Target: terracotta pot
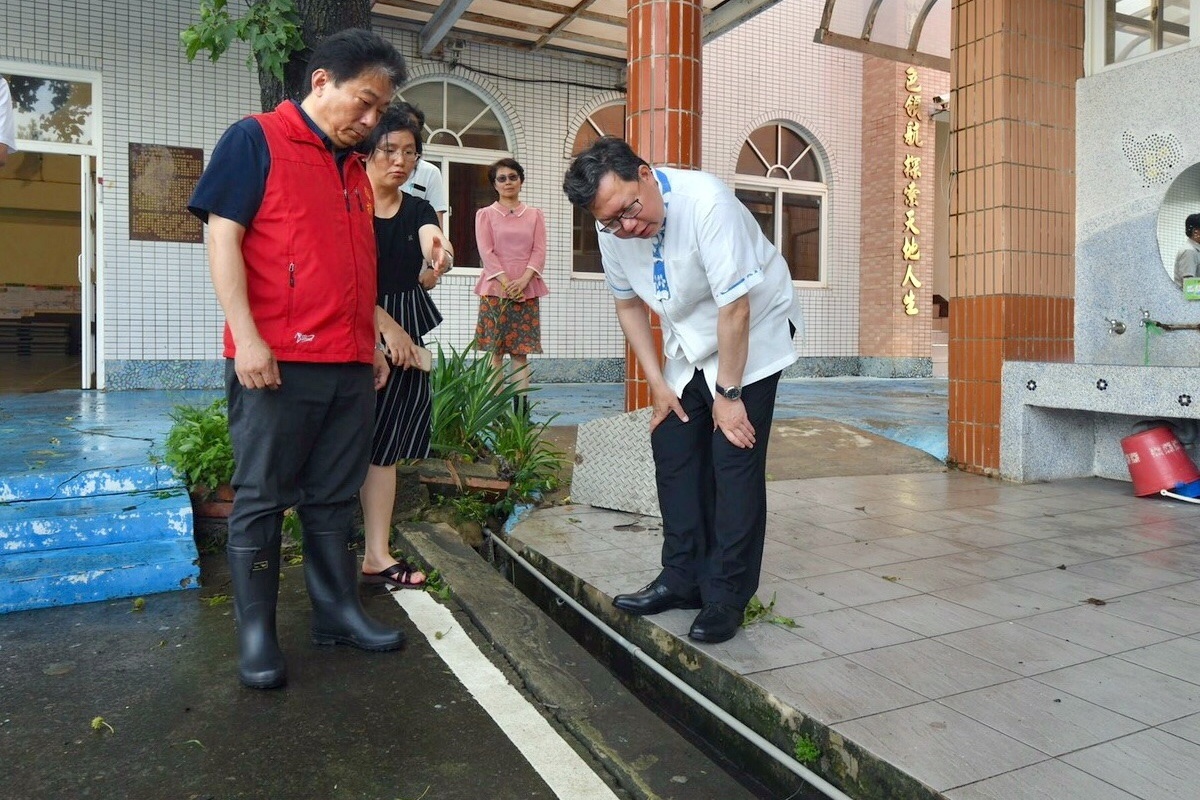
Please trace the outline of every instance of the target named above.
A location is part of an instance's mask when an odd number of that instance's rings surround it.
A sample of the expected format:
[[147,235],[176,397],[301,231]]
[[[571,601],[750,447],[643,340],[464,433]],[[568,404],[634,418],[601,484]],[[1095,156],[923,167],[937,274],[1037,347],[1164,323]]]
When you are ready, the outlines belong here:
[[224,519],[228,517],[232,510],[234,495],[234,488],[228,484],[224,484],[211,491],[206,486],[198,485],[190,491],[193,509],[193,516],[197,518],[216,519]]

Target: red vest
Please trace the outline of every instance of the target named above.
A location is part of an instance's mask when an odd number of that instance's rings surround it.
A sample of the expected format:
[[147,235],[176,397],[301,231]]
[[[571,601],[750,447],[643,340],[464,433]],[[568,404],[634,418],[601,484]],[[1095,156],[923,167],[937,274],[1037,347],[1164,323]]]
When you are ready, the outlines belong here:
[[[353,154],[346,158],[340,175],[333,156],[290,101],[285,101],[274,112],[255,115],[264,132],[270,155],[270,165],[262,203],[244,235],[242,245],[250,309],[259,332],[279,361],[337,363],[373,361],[376,338],[374,311],[376,303],[376,247],[373,229],[373,195],[361,157]],[[226,358],[236,354],[228,324],[224,334]]]

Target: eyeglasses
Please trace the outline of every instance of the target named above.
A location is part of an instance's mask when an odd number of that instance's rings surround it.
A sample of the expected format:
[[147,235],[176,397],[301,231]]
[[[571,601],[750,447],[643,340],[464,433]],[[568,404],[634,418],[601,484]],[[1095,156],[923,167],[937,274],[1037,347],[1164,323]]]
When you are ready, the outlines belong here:
[[495,177],[495,182],[501,184],[510,182],[515,183],[520,182],[521,180],[520,176],[515,174],[500,174]]
[[388,159],[393,160],[400,158],[406,161],[415,161],[420,158],[420,154],[414,149],[376,148],[376,151]]
[[609,219],[597,219],[601,226],[601,231],[606,233],[613,234],[621,230],[623,221],[636,218],[642,211],[642,205],[639,198],[621,210],[617,216]]

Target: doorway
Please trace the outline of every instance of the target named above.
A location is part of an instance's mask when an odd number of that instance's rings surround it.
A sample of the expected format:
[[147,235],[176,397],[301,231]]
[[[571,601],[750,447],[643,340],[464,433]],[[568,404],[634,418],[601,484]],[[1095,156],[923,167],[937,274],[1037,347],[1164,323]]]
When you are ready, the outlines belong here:
[[16,124],[17,150],[0,169],[0,307],[0,392],[34,392],[61,389],[98,388],[98,372],[96,335],[98,254],[97,181],[99,75],[90,72],[16,62],[0,62],[0,74],[9,84]]

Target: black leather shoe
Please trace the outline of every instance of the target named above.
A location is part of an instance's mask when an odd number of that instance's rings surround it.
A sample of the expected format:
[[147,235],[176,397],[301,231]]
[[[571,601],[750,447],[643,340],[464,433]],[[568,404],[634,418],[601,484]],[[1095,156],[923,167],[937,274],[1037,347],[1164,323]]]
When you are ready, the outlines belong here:
[[689,630],[688,636],[693,640],[710,643],[717,643],[729,640],[736,634],[743,621],[744,613],[743,609],[719,603],[706,603]]
[[657,579],[637,592],[614,596],[613,605],[617,608],[635,615],[653,615],[671,609],[697,609],[702,607],[699,598],[678,595]]

